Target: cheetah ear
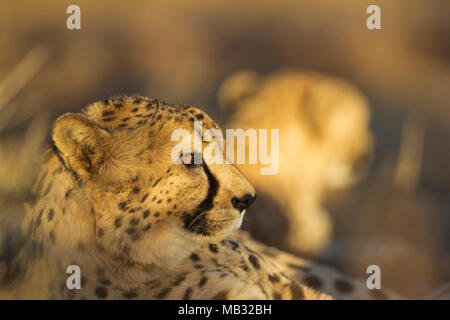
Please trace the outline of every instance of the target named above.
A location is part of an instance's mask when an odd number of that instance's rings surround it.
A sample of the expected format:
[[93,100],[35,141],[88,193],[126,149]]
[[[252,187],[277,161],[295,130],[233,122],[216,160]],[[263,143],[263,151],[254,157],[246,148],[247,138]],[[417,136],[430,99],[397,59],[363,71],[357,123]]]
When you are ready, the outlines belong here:
[[60,117],[54,122],[52,130],[52,138],[55,146],[59,152],[59,156],[66,166],[77,174],[82,180],[88,180],[99,168],[100,164],[104,161],[105,155],[105,141],[111,135],[108,131],[102,128],[92,121],[81,115],[69,113]]
[[255,72],[247,70],[242,70],[244,71],[239,71],[227,77],[222,83],[219,88],[217,96],[220,107],[224,109],[236,107],[238,101],[245,96],[252,93],[257,90],[260,82],[260,76]]

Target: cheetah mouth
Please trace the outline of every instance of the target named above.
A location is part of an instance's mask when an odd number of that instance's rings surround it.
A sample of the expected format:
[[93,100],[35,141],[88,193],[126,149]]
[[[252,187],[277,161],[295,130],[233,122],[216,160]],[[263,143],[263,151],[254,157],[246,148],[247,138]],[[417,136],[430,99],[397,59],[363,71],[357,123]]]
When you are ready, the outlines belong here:
[[197,233],[207,221],[206,215],[210,211],[206,210],[198,213],[193,214],[190,218],[185,220],[185,227],[188,231],[192,232]]
[[229,229],[238,229],[242,223],[242,215],[239,215],[239,217],[232,217],[219,219],[215,219],[207,216],[207,214],[211,212],[210,210],[206,211],[203,211],[196,215],[190,218],[185,220],[185,228],[190,232],[206,236],[210,236],[215,233]]

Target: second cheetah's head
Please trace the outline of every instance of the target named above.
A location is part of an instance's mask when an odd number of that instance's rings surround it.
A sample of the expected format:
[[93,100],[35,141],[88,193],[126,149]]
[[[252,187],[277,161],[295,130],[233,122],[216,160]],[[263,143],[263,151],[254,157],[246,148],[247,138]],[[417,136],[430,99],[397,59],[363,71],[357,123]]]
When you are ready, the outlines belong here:
[[[170,247],[181,247],[203,242],[220,240],[234,230],[240,227],[245,209],[254,201],[255,190],[236,167],[228,163],[208,163],[207,158],[215,155],[208,146],[215,143],[214,139],[195,145],[194,136],[203,133],[208,129],[219,129],[218,125],[207,115],[197,108],[172,105],[142,97],[121,97],[91,104],[79,114],[66,114],[56,120],[53,126],[52,136],[59,159],[71,173],[78,186],[78,198],[91,206],[94,217],[95,241],[114,255],[128,255],[129,259],[145,262],[147,256],[160,255],[164,251],[170,251]],[[180,140],[173,138],[176,130],[191,134],[192,142],[186,139],[182,150]],[[194,121],[201,121],[200,132],[194,130]],[[202,163],[193,163],[196,157],[202,157]]]
[[[232,110],[230,127],[280,129],[280,167],[279,174],[271,177],[272,186],[276,184],[281,192],[290,192],[293,188],[290,180],[298,181],[310,188],[319,181],[325,187],[332,190],[350,186],[366,174],[372,157],[374,141],[369,125],[370,111],[366,98],[355,86],[346,80],[312,72],[301,72],[290,70],[280,70],[271,74],[261,75],[252,71],[240,71],[228,77],[220,87],[218,97],[221,105]],[[242,168],[252,182],[260,179],[258,166]]]

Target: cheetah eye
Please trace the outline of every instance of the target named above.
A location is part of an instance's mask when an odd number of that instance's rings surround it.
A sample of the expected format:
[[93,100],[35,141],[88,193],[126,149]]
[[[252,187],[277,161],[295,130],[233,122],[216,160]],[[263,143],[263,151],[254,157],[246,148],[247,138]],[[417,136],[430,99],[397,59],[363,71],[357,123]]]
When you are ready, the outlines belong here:
[[[194,154],[196,153],[186,153],[181,156],[182,163],[187,167],[193,167],[201,165],[199,164],[195,164],[194,161]],[[201,154],[198,154],[197,152],[197,158],[200,158],[201,160]]]

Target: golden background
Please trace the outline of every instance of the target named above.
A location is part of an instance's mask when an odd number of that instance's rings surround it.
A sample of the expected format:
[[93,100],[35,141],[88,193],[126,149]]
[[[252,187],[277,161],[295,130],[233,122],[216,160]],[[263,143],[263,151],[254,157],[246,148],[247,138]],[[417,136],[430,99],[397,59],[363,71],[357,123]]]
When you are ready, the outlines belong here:
[[[180,1],[43,1],[16,1],[0,3],[0,219],[0,232],[5,232],[23,213],[22,202],[26,200],[45,145],[49,142],[48,133],[51,121],[64,112],[77,110],[91,102],[122,93],[137,93],[175,103],[191,104],[202,108],[223,124],[229,115],[217,107],[216,93],[220,82],[234,70],[251,69],[264,73],[285,67],[323,72],[349,79],[367,95],[371,104],[373,130],[376,137],[375,159],[368,176],[351,190],[330,195],[327,204],[335,223],[336,250],[332,247],[323,262],[337,265],[347,273],[366,279],[365,268],[370,264],[381,265],[383,285],[409,297],[420,297],[450,278],[450,25],[448,18],[450,2],[446,0],[421,1],[309,0],[285,1],[210,1],[202,0]],[[377,3],[381,8],[382,30],[369,31],[366,27],[366,7]],[[70,31],[66,29],[66,8],[72,3],[81,7],[82,29]]]

